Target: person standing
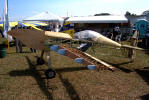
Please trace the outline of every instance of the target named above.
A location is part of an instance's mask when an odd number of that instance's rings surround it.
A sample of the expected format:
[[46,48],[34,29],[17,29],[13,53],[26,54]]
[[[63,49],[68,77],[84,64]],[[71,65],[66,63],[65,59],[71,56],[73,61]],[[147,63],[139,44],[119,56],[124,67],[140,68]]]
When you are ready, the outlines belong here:
[[114,28],[114,33],[115,31],[114,35],[115,33],[115,41],[121,41],[121,35],[120,28],[118,26]]
[[113,37],[113,33],[109,31],[107,31],[106,37],[109,37],[107,38],[112,39]]
[[[134,32],[132,38],[131,36],[131,40],[130,45],[133,46],[137,46],[138,41],[137,43],[139,36],[139,31],[138,30],[134,30],[136,31]],[[129,59],[130,57],[132,61],[134,61],[135,55],[136,53],[134,49],[129,49],[128,55]]]
[[19,39],[15,38],[16,49],[16,53],[22,53],[22,43]]
[[[14,37],[16,48],[16,53],[22,53],[22,43],[19,39],[15,38]],[[13,28],[17,28],[18,29],[22,27],[20,24],[17,25]]]
[[147,31],[145,38],[146,40],[145,39],[146,44],[145,42],[145,48],[148,49],[149,49],[149,31]]
[[54,32],[59,32],[59,27],[58,23],[55,23],[54,26]]
[[1,29],[0,30],[1,36],[4,37],[4,36]]

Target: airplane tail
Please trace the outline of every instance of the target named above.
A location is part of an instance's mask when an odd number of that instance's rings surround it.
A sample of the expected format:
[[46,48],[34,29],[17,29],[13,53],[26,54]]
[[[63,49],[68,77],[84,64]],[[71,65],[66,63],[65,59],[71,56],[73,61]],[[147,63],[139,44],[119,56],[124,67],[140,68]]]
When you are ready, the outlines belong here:
[[75,32],[73,25],[72,26],[70,22],[66,22],[67,18],[68,19],[67,17],[64,21],[63,26],[60,30],[60,32],[66,33],[70,35],[72,38]]
[[66,33],[69,34],[72,38],[75,32],[75,30],[73,29],[69,29],[71,30],[61,31],[64,33]]
[[133,46],[127,45],[122,45],[123,48],[128,48],[138,50],[144,51],[145,49]]

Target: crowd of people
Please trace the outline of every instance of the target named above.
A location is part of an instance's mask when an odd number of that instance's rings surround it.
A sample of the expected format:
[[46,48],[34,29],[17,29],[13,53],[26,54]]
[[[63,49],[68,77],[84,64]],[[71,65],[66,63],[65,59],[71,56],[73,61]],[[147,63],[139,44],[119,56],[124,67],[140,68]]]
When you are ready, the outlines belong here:
[[121,40],[122,34],[119,27],[117,26],[111,31],[108,30],[107,32],[103,31],[102,30],[101,34],[115,41],[120,42]]
[[[122,40],[124,33],[123,35],[119,27],[117,26],[115,27],[114,27],[112,31],[109,31],[109,30],[105,32],[103,31],[102,30],[101,34],[117,42],[123,41]],[[148,30],[145,35],[145,38],[142,39],[141,45],[142,46],[138,45],[143,48],[149,49],[149,30]],[[136,41],[136,43],[139,38],[140,40],[139,35],[139,30],[136,30],[134,27],[131,32],[132,33],[128,33],[132,35],[130,36],[129,40],[133,40],[132,39]]]

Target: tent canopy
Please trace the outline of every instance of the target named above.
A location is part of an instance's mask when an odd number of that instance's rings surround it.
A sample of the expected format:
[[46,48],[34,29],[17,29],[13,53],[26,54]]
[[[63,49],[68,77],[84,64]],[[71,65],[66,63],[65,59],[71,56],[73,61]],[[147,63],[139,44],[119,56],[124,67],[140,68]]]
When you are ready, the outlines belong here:
[[109,15],[107,16],[95,16],[81,17],[71,17],[66,21],[69,21],[71,23],[128,23],[128,19],[124,16],[119,16]]
[[41,13],[36,15],[28,18],[22,21],[63,21],[63,18],[60,17],[50,12],[43,12]]

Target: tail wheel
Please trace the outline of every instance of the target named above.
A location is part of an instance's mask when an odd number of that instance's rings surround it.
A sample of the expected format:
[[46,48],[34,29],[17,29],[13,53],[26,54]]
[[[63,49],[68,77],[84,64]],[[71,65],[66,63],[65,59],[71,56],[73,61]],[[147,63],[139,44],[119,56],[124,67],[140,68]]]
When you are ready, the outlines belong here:
[[37,64],[39,65],[43,65],[45,63],[44,59],[40,58],[37,58]]
[[49,69],[45,71],[46,78],[49,79],[55,78],[56,74],[55,70],[51,69]]

